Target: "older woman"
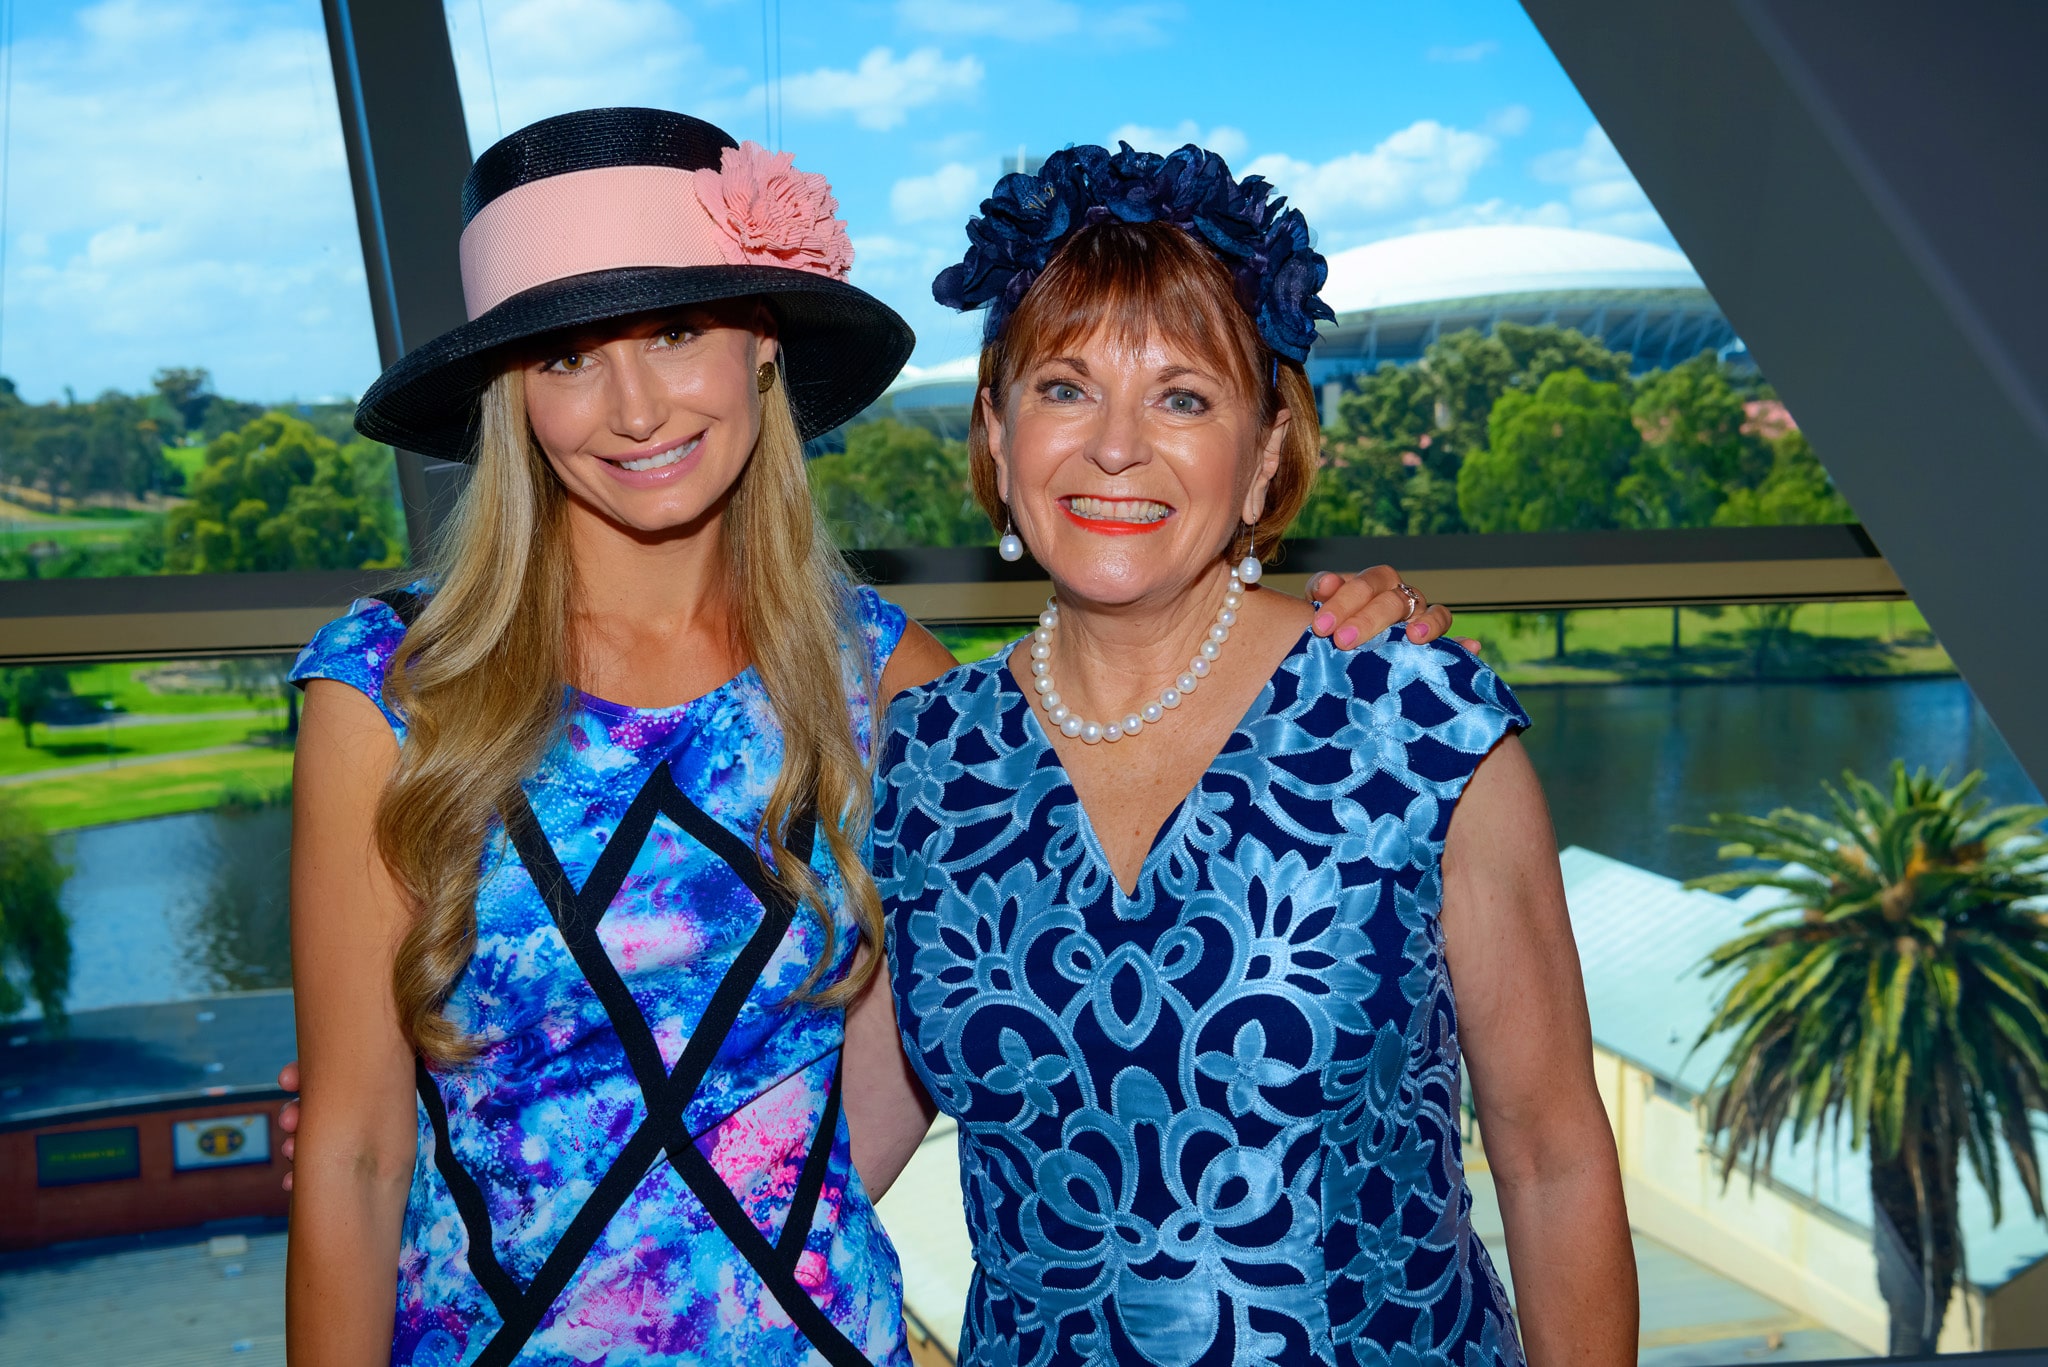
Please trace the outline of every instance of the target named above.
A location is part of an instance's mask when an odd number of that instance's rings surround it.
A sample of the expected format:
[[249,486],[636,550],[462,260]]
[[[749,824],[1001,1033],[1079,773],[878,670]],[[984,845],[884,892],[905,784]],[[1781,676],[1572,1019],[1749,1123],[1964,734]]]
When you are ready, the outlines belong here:
[[[934,290],[955,307],[991,303],[971,447],[983,506],[1029,545],[1056,587],[1035,632],[1008,652],[904,693],[889,713],[875,830],[898,1020],[913,1068],[939,1107],[956,1118],[976,1265],[962,1358],[972,1363],[1518,1363],[1625,1363],[1636,1349],[1635,1281],[1615,1151],[1591,1072],[1587,1017],[1544,800],[1515,734],[1528,720],[1507,689],[1465,650],[1391,634],[1348,658],[1314,633],[1309,605],[1257,587],[1259,561],[1305,498],[1319,446],[1304,360],[1324,274],[1300,216],[1194,147],[1166,158],[1080,147],[1049,158],[1041,177],[1006,177],[969,230],[975,248]],[[1520,1324],[1472,1225],[1460,1149],[1461,1051],[1470,1075],[1515,1268]]]

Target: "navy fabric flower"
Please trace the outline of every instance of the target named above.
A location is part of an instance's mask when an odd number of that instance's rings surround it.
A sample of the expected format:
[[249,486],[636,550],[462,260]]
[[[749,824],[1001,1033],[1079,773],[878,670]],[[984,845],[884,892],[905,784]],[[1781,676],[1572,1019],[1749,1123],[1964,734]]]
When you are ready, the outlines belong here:
[[1100,146],[1071,147],[1051,154],[1037,175],[1006,174],[966,228],[970,246],[963,261],[942,271],[932,285],[935,300],[958,311],[987,307],[983,343],[992,342],[1050,259],[1072,233],[1091,221],[1169,222],[1202,240],[1231,272],[1237,297],[1271,350],[1300,364],[1316,339],[1315,322],[1336,317],[1318,294],[1328,274],[1325,259],[1311,248],[1306,220],[1257,175],[1234,181],[1222,157],[1190,144],[1164,157],[1121,144],[1115,154]]

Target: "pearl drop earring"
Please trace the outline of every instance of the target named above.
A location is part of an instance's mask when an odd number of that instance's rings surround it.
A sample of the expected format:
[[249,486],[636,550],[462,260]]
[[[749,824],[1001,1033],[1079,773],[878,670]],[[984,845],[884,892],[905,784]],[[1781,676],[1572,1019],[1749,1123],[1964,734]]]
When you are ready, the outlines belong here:
[[1007,522],[1005,532],[998,544],[998,553],[1005,562],[1016,562],[1022,559],[1025,549],[1021,540],[1015,532],[1013,522]]
[[1256,554],[1255,535],[1248,547],[1248,552],[1238,565],[1237,578],[1244,584],[1256,584],[1262,576],[1262,564]]

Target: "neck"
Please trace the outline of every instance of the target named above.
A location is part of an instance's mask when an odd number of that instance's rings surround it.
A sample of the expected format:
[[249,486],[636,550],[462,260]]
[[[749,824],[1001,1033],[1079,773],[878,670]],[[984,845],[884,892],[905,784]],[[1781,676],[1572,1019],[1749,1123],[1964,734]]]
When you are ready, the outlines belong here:
[[650,534],[622,526],[572,499],[567,508],[567,527],[575,580],[572,616],[578,634],[607,640],[653,632],[672,640],[705,632],[727,633],[734,617],[732,586],[722,551],[722,502],[688,526]]
[[1221,608],[1230,580],[1231,568],[1218,560],[1171,599],[1120,605],[1092,604],[1058,592],[1059,624],[1054,636],[1051,664],[1064,703],[1091,720],[1113,720],[1140,709],[1188,669]]

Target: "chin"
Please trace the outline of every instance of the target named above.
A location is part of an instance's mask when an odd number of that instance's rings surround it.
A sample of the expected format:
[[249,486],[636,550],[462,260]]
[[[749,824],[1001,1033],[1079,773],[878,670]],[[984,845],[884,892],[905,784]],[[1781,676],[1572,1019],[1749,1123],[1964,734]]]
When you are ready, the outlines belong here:
[[1062,593],[1070,597],[1107,606],[1136,602],[1165,589],[1178,577],[1169,573],[1164,557],[1136,554],[1124,551],[1065,546],[1060,553],[1040,561]]

